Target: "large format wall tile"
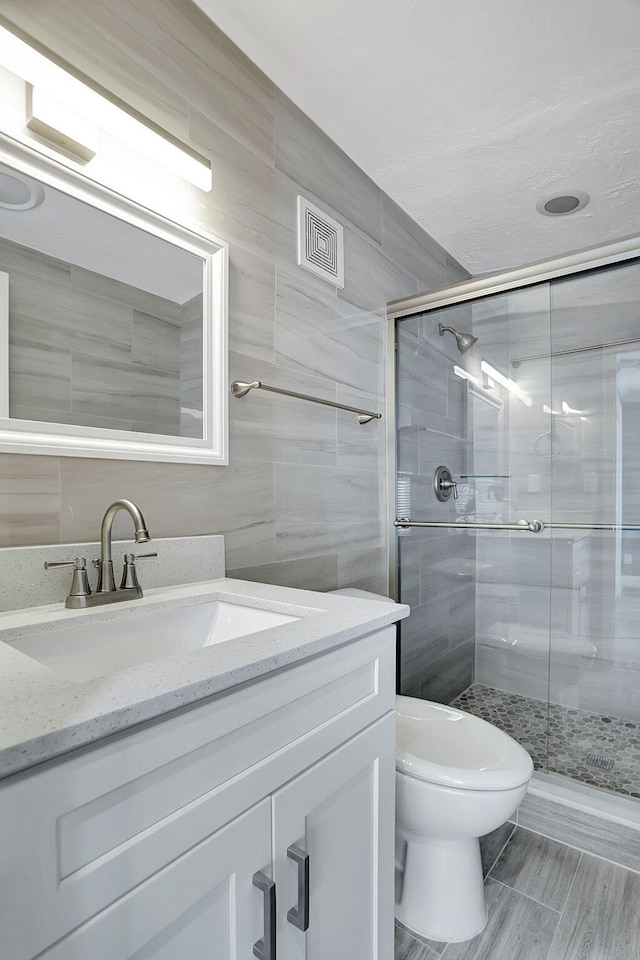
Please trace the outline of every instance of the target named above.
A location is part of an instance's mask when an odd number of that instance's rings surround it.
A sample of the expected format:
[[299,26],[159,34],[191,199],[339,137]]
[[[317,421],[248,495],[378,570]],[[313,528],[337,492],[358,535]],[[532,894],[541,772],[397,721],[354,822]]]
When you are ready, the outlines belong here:
[[446,277],[446,251],[422,230],[416,222],[396,203],[389,197],[383,194],[382,207],[382,250],[393,261],[404,264],[405,268],[417,278],[419,291],[431,290],[452,281]]
[[199,111],[190,111],[190,135],[193,145],[212,158],[215,189],[206,194],[194,187],[190,191],[190,213],[195,226],[211,232],[230,243],[237,243],[258,256],[273,259],[275,247],[275,170],[268,161],[258,156]]
[[387,597],[387,552],[385,547],[373,549],[367,550],[344,551],[339,555],[338,574],[338,582],[340,586],[350,586],[369,591]]
[[[230,243],[229,333],[231,377],[264,381],[385,413],[386,300],[445,283],[454,262],[349,159],[187,0],[41,0],[35,5],[7,0],[2,14],[160,125],[212,158],[214,187],[207,195],[176,180],[135,182],[124,169],[111,169],[106,179],[137,201],[167,212],[186,226],[219,236]],[[67,458],[60,461],[61,506],[54,507],[50,489],[42,479],[18,505],[34,518],[31,527],[8,522],[0,536],[13,543],[21,528],[27,540],[94,538],[106,505],[119,495],[139,501],[156,536],[221,532],[227,536],[227,566],[250,577],[325,589],[356,584],[386,591],[386,420],[359,426],[354,416],[284,397],[255,393],[241,400],[230,398],[230,468]],[[84,377],[82,412],[71,413],[78,422],[86,421],[85,406],[90,404],[90,381],[119,408],[117,365],[130,359],[133,310],[172,320],[160,308],[152,310],[114,288],[112,302],[84,271],[73,267],[71,277],[84,299],[82,309],[66,319],[66,333],[80,352],[93,357],[95,348],[116,367]],[[296,265],[296,197],[303,194],[342,223],[347,233],[345,289],[341,290]],[[169,396],[156,372],[134,418],[101,414],[100,425],[158,430],[157,409]],[[180,416],[197,433],[197,350],[180,366]],[[162,341],[146,329],[133,335],[136,360],[143,340],[152,344],[154,355],[145,357],[151,371],[169,372]],[[23,298],[32,342],[67,349],[34,320],[28,291]],[[55,269],[44,279],[51,289],[52,310],[66,314],[58,292],[62,278]],[[7,458],[0,459],[0,484],[6,479],[14,493],[19,488]],[[445,380],[441,427],[447,425],[450,387]],[[57,477],[58,460],[30,458],[51,472]],[[90,309],[91,290],[103,300],[99,309]],[[81,326],[91,314],[100,330]],[[118,521],[123,537],[129,535],[126,517]],[[20,411],[42,409],[23,402]]]
[[417,293],[417,279],[385,255],[378,245],[373,243],[354,230],[346,228],[344,238],[344,250],[345,262],[349,263],[350,269],[343,289],[338,289],[338,297],[360,307],[376,311],[380,309],[380,304],[390,300],[397,299]]
[[[272,362],[275,354],[275,314],[274,310],[276,275],[275,267],[268,261],[254,255],[237,245],[233,245],[230,252],[229,275],[229,341],[230,349],[246,356]],[[251,371],[245,371],[246,377],[253,379]]]
[[381,492],[378,472],[371,471],[343,471],[333,468],[276,464],[276,500],[278,559],[287,559],[331,552],[331,545],[339,542],[343,551],[346,545],[367,550],[379,547],[382,540],[381,525],[377,519],[381,516]]
[[227,567],[227,575],[234,578],[260,582],[266,582],[282,586],[323,591],[329,591],[337,588],[339,584],[338,575],[338,554],[326,554],[321,556],[312,556],[252,566]]
[[[152,536],[171,536],[225,533],[227,564],[232,567],[251,562],[258,556],[271,560],[275,550],[275,523],[273,465],[239,461],[229,468],[153,463],[151,471],[144,462],[126,461],[77,460],[63,457],[60,466],[62,493],[62,541],[70,542],[94,539],[106,507],[116,498],[129,497],[135,500],[143,511]],[[123,513],[117,519],[113,535],[124,539],[131,536],[130,519]]]
[[56,543],[60,541],[60,486],[59,465],[57,459],[28,455],[21,456],[17,455],[0,454],[0,546],[6,546]]
[[324,197],[350,221],[379,243],[381,238],[381,189],[304,114],[280,91],[276,91],[275,112],[276,149],[275,155],[277,168],[303,187],[307,187],[317,195]]
[[325,296],[306,287],[302,276],[278,272],[276,303],[276,361],[283,366],[289,366],[299,371],[328,378],[373,393],[383,393],[384,350],[385,344],[383,322],[366,311],[339,301],[330,294]]
[[[231,453],[233,458],[251,460],[335,466],[337,457],[336,409],[263,391],[255,390],[241,398],[230,399]],[[333,382],[288,370],[284,371],[273,364],[231,352],[229,360],[230,380],[257,380],[297,392],[303,392],[329,400],[335,400],[336,390]]]

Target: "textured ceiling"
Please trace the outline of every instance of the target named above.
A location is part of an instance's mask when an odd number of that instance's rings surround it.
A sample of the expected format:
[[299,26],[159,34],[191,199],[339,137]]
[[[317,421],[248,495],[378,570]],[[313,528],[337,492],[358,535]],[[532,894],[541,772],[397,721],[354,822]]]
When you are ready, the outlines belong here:
[[[636,0],[472,0],[332,0],[312,4],[305,0],[197,0],[198,5],[256,64],[412,216],[474,274],[515,266],[640,232],[640,3]],[[573,189],[590,193],[591,203],[573,216],[549,218],[535,212],[538,200]]]

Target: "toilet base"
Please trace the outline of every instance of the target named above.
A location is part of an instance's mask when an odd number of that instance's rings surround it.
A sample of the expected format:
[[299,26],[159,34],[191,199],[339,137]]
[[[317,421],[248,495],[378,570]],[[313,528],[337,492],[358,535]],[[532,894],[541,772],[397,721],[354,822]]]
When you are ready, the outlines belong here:
[[487,914],[479,840],[475,838],[443,839],[418,836],[398,829],[398,837],[407,842],[404,878],[401,901],[396,904],[396,917],[406,927],[423,937],[437,941],[458,942],[470,939],[480,933],[486,924]]

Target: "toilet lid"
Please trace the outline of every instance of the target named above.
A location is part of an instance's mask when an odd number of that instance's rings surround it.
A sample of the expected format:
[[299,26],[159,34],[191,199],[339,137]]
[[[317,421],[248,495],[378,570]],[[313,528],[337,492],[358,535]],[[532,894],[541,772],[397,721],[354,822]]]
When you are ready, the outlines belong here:
[[413,698],[396,696],[397,733],[396,769],[415,778],[460,789],[489,790],[511,789],[526,783],[534,772],[530,756],[523,747],[501,730],[479,718],[447,706]]

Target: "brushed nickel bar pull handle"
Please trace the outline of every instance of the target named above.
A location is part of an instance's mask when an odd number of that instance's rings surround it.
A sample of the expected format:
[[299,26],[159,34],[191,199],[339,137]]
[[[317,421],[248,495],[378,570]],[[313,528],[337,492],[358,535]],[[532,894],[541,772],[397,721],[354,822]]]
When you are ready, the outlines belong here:
[[262,389],[269,392],[296,398],[347,411],[358,415],[358,420],[361,425],[375,419],[382,419],[382,413],[366,411],[356,407],[346,405],[305,394],[269,385],[258,380],[253,382],[235,381],[231,384],[231,391],[234,397],[239,398],[243,397],[253,389]]
[[276,882],[259,870],[252,878],[252,883],[263,893],[264,903],[264,936],[253,944],[253,955],[260,960],[276,960]]
[[297,905],[289,909],[286,920],[302,931],[306,931],[309,926],[309,854],[297,844],[293,844],[287,848],[287,856],[297,864],[298,870],[298,884]]

